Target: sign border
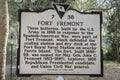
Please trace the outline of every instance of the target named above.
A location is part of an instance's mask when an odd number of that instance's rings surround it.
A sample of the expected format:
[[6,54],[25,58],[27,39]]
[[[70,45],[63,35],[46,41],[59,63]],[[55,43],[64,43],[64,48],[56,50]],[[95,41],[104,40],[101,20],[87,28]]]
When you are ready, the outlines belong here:
[[18,44],[19,42],[18,46],[17,55],[17,61],[16,70],[17,76],[22,77],[27,77],[33,75],[89,75],[91,77],[103,77],[103,72],[104,74],[103,69],[103,54],[102,45],[102,41],[101,36],[102,38],[101,32],[102,22],[103,24],[102,15],[102,11],[97,11],[85,12],[81,12],[75,9],[69,8],[68,11],[71,10],[77,11],[78,13],[83,14],[99,14],[100,16],[100,51],[101,49],[100,53],[100,57],[101,61],[100,59],[101,67],[100,65],[101,69],[101,73],[99,74],[20,74],[19,72],[20,58],[20,49],[21,35],[21,13],[24,12],[33,12],[40,13],[50,9],[54,10],[54,8],[47,8],[41,11],[32,11],[25,9],[26,10],[22,9],[19,9],[18,14],[19,29],[19,39]]

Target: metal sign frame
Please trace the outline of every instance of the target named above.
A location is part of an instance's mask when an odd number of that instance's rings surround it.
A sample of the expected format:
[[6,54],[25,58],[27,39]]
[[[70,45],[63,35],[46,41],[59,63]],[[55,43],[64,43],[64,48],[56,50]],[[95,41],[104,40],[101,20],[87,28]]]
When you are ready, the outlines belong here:
[[80,12],[74,9],[68,9],[68,11],[71,10],[77,11],[78,13],[83,14],[99,14],[100,16],[100,47],[101,51],[100,54],[101,52],[100,57],[101,61],[100,59],[101,67],[100,65],[101,69],[101,73],[99,74],[21,74],[19,73],[20,67],[19,69],[20,63],[20,55],[21,41],[21,36],[20,38],[21,32],[21,15],[22,17],[21,13],[24,12],[30,12],[30,13],[34,12],[39,13],[43,12],[47,10],[51,10],[49,9],[53,10],[53,8],[48,8],[42,11],[35,11],[23,10],[19,10],[19,21],[18,19],[19,23],[19,45],[17,59],[17,75],[22,77],[23,76],[39,75],[88,75],[94,77],[102,77],[103,75],[103,55],[102,46],[102,42],[101,35],[102,37],[101,32],[102,18],[102,12],[100,11],[86,12]]

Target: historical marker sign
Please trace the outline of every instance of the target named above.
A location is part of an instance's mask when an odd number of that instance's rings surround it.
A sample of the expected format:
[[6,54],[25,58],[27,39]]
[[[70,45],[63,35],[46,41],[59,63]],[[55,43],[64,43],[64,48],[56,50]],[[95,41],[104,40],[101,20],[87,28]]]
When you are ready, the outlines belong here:
[[56,7],[57,11],[54,9],[47,9],[41,12],[37,12],[21,11],[20,16],[20,33],[19,54],[19,65],[18,63],[19,74],[78,74],[97,75],[101,75],[102,73],[101,44],[101,18],[101,13],[98,12],[94,13],[81,13],[77,11],[72,9],[68,9],[62,5],[56,5],[58,6],[53,5]]

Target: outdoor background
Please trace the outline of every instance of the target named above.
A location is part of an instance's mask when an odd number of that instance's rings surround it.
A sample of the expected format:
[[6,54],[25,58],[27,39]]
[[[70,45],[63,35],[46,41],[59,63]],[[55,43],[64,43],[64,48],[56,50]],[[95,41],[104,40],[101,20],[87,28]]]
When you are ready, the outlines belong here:
[[[103,15],[102,34],[102,47],[103,51],[104,67],[104,77],[98,77],[80,76],[72,76],[66,75],[68,76],[62,76],[66,79],[63,80],[120,80],[120,0],[8,0],[9,19],[9,35],[7,44],[6,69],[6,80],[57,80],[58,75],[54,76],[44,76],[26,77],[17,77],[16,74],[16,68],[17,56],[17,52],[19,36],[19,29],[18,14],[18,10],[21,9],[27,9],[33,11],[40,11],[46,8],[48,8],[52,7],[52,3],[66,3],[70,4],[70,7],[77,10],[81,12],[102,11]],[[12,75],[11,72],[11,63],[12,65]],[[59,77],[61,77],[60,75]]]

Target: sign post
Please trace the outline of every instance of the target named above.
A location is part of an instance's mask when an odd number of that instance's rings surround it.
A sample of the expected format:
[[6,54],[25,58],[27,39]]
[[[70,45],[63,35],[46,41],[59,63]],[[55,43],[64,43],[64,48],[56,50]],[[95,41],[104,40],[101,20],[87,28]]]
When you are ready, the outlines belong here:
[[24,75],[46,74],[68,74],[93,75],[97,75],[101,76],[103,74],[102,71],[102,65],[101,42],[101,20],[102,16],[101,15],[102,13],[100,12],[82,13],[76,10],[72,9],[68,9],[69,7],[64,4],[56,4],[54,5],[55,9],[51,8],[45,10],[41,12],[32,11],[21,11],[20,14],[20,31],[19,52],[19,60],[18,67],[19,65],[18,72],[19,74]]

